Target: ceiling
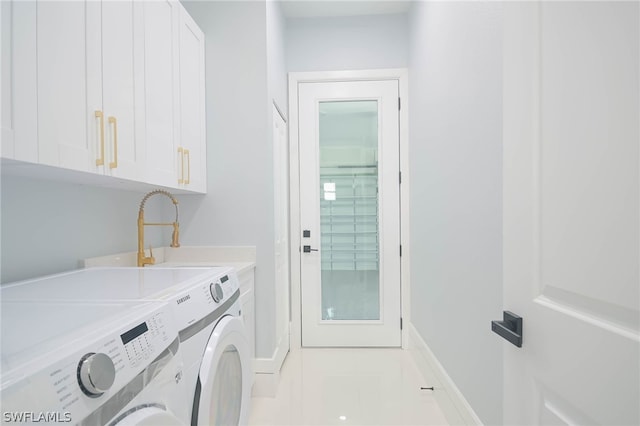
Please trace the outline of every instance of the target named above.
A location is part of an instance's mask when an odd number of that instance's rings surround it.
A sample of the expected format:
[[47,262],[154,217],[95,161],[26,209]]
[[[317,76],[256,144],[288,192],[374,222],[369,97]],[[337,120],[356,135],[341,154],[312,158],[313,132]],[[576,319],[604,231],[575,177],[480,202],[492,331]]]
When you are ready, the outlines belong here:
[[403,0],[282,0],[280,2],[284,15],[289,18],[322,17],[351,16],[365,15],[396,14],[406,13],[409,9],[411,1]]

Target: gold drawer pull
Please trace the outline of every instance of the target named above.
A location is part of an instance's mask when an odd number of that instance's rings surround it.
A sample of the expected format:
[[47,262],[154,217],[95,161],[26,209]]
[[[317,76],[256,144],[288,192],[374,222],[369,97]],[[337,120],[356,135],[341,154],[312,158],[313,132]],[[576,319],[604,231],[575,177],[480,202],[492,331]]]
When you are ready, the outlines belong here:
[[115,117],[109,117],[108,120],[109,124],[113,124],[113,153],[114,155],[113,160],[109,165],[110,168],[113,169],[118,167],[118,146],[117,125],[117,121]]

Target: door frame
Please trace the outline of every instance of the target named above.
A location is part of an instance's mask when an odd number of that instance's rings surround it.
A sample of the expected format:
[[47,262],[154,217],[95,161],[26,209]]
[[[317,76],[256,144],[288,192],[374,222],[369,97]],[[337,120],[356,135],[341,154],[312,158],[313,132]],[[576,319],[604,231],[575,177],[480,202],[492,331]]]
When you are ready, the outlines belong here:
[[404,68],[393,69],[305,72],[293,72],[288,74],[289,114],[289,150],[290,172],[289,186],[290,202],[290,279],[291,283],[290,342],[290,351],[298,351],[302,346],[301,299],[301,249],[300,188],[298,93],[298,85],[302,83],[394,80],[398,81],[401,104],[399,113],[400,167],[402,176],[400,191],[400,239],[402,247],[401,268],[401,305],[400,310],[404,325],[401,331],[402,348],[405,349],[408,341],[408,320],[410,316],[409,291],[410,267],[409,214],[409,188],[408,115],[408,71]]

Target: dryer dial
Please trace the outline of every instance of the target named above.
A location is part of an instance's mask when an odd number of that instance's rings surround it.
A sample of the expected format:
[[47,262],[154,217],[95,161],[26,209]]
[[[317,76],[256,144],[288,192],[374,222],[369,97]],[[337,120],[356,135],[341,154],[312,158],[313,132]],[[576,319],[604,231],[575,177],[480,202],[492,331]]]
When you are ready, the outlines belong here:
[[113,384],[115,380],[115,367],[113,362],[108,355],[101,353],[87,353],[79,362],[77,370],[77,377],[81,390],[87,395],[91,397],[98,397],[108,390]]
[[223,290],[221,286],[218,282],[214,283],[210,283],[210,292],[213,299],[216,303],[219,303],[222,299],[224,295]]

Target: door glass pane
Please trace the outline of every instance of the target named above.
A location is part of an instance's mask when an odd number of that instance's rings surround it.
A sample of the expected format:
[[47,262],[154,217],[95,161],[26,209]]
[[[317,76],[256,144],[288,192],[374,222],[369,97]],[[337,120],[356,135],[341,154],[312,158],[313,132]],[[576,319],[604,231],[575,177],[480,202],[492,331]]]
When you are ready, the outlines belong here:
[[211,393],[211,407],[210,412],[211,416],[207,423],[209,425],[218,425],[222,426],[239,424],[242,396],[242,369],[240,357],[236,347],[232,345],[228,345],[224,351],[217,366],[211,368],[216,368],[216,372]]
[[334,101],[319,103],[320,208],[321,234],[321,274],[322,320],[376,320],[380,319],[378,204],[378,101]]

